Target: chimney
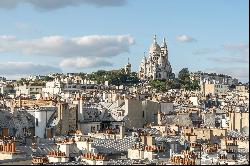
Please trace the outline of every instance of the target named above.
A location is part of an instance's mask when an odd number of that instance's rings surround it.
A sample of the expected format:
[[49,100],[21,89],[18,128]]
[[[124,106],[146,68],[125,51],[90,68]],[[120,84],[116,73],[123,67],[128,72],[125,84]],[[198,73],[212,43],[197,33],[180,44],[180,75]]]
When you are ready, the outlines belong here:
[[125,126],[121,125],[120,128],[120,139],[123,139],[125,135]]
[[12,148],[11,152],[15,152],[16,151],[16,147],[15,142],[12,142],[11,147],[12,145]]
[[141,143],[145,145],[147,145],[147,139],[146,134],[145,136],[144,134],[140,136],[141,140]]
[[80,100],[78,102],[78,113],[79,117],[78,115],[79,120],[83,120],[84,116],[83,109],[83,104],[84,100],[83,97],[80,97]]
[[151,146],[155,145],[155,137],[153,136],[149,136],[151,135],[147,136],[147,145]]
[[20,109],[22,106],[21,101],[21,97],[19,97],[19,105]]
[[161,119],[162,115],[160,111],[158,111],[157,115],[157,119],[158,125],[162,125],[162,123]]
[[6,147],[6,152],[7,152],[11,151],[9,149],[9,143],[6,144],[7,149]]

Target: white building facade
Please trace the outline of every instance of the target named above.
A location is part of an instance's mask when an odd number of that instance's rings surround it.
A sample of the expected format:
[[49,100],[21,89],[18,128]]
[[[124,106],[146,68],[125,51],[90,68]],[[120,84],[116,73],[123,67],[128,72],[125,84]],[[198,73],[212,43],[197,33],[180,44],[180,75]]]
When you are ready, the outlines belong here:
[[140,65],[139,74],[139,78],[142,80],[167,80],[172,77],[173,77],[172,69],[170,63],[168,59],[168,51],[166,42],[165,39],[165,37],[161,46],[159,46],[156,40],[156,34],[154,37],[154,40],[149,50],[149,55],[148,59],[144,56]]

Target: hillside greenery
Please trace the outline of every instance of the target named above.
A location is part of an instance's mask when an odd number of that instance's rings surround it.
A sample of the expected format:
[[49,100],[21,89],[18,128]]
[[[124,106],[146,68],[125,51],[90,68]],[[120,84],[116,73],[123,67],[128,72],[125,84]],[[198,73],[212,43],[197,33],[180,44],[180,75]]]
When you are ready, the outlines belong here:
[[190,74],[188,68],[184,68],[179,72],[178,77],[178,78],[171,79],[167,81],[163,80],[153,80],[149,82],[149,84],[152,88],[158,90],[156,91],[164,92],[170,89],[182,89],[180,88],[191,91],[192,90],[200,90],[200,88],[199,81],[195,80],[192,81],[190,78]]
[[139,79],[136,72],[128,73],[130,74],[125,73],[124,69],[119,69],[121,70],[110,70],[112,71],[99,70],[96,72],[91,73],[89,74],[83,73],[79,73],[79,74],[83,79],[87,79],[95,81],[97,81],[98,84],[104,84],[106,80],[107,82],[108,80],[109,84],[116,85],[131,85],[139,83]]

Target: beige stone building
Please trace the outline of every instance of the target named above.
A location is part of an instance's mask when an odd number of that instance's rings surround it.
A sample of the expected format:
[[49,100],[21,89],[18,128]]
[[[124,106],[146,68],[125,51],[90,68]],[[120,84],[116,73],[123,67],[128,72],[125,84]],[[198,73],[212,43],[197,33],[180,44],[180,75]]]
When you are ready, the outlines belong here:
[[[197,136],[192,140],[199,139],[201,139],[209,141],[211,143],[215,143],[214,140],[215,137],[220,138],[222,138],[226,136],[227,135],[227,131],[226,129],[210,128],[187,128],[183,130],[184,135],[188,136],[189,135],[193,135]],[[191,139],[190,137],[189,139]]]
[[58,103],[57,106],[57,113],[53,116],[56,118],[55,121],[57,125],[55,127],[56,135],[64,135],[68,133],[69,131],[76,130],[77,128],[77,106],[72,104],[73,105],[69,105],[68,103]]
[[236,91],[241,92],[247,92],[248,88],[247,90],[246,86],[242,85],[237,85],[236,87]]
[[128,120],[125,124],[126,124],[126,127],[131,128],[135,127],[136,128],[142,128],[144,124],[144,121],[142,107],[142,102],[140,100],[132,99],[125,99],[125,114],[127,114]]
[[245,127],[248,127],[249,129],[249,112],[231,112],[230,114],[229,112],[230,123],[229,121],[229,126],[230,130],[237,130],[241,132],[243,131],[241,130]]
[[202,90],[203,94],[207,95],[210,94],[214,95],[217,94],[225,94],[228,90],[228,85],[222,84],[217,84],[203,83],[201,87],[201,92]]

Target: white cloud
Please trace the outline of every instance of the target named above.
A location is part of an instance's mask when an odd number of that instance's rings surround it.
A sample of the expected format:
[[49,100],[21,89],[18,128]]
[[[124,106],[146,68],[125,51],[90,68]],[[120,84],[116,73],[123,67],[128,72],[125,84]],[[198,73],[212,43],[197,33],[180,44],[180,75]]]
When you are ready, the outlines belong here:
[[181,35],[176,36],[176,40],[180,42],[193,42],[197,40],[192,37],[184,34],[183,34]]
[[216,53],[220,50],[219,49],[211,48],[202,48],[204,49],[200,49],[193,52],[194,55],[199,55],[212,54]]
[[239,43],[228,43],[230,44],[225,44],[222,46],[226,49],[237,50],[247,50],[248,49],[249,51],[249,44]]
[[9,62],[5,63],[0,63],[0,75],[3,76],[23,75],[30,75],[47,74],[57,72],[61,72],[61,69],[59,68],[48,65],[35,64],[31,62]]
[[223,45],[223,48],[225,52],[226,50],[226,55],[224,56],[211,56],[207,58],[207,59],[211,60],[215,62],[224,63],[245,63],[245,64],[249,63],[249,44],[237,43],[239,44],[227,44]]
[[0,38],[0,42],[1,40],[5,41],[3,40],[7,41],[11,40],[15,40],[17,38],[15,36],[5,35],[1,35]]
[[249,63],[249,43],[246,44],[240,43],[236,44],[226,44],[223,46],[225,50],[230,51],[231,53],[230,57],[229,55],[228,57],[233,60],[236,58],[238,58],[235,60],[239,59],[239,61],[245,63]]
[[106,66],[110,66],[114,65],[112,63],[107,61],[102,58],[88,58],[81,57],[77,58],[73,58],[63,59],[65,60],[61,61],[60,66],[63,67],[71,67],[80,68],[78,69],[83,68],[88,68],[97,67]]
[[215,62],[222,63],[220,62],[225,63],[244,63],[248,64],[249,62],[249,58],[248,56],[244,56],[240,55],[242,56],[236,55],[232,55],[234,56],[230,56],[214,57],[209,57],[206,59],[211,60]]
[[110,36],[106,35],[94,35],[90,36],[84,36],[80,37],[68,38],[61,36],[48,36],[36,39],[27,39],[25,40],[16,38],[15,36],[0,36],[0,53],[16,53],[24,55],[37,56],[58,57],[65,58],[61,61],[60,66],[65,67],[70,67],[81,68],[103,66],[109,66],[113,64],[105,60],[107,58],[113,57],[123,53],[129,52],[130,46],[134,44],[134,40],[131,36],[127,35]]
[[14,8],[20,4],[25,3],[32,5],[35,9],[41,10],[44,11],[53,10],[70,6],[79,6],[84,4],[93,6],[98,7],[117,6],[122,6],[126,4],[127,2],[127,0],[0,0],[0,8],[2,8],[9,9]]
[[16,38],[12,36],[0,36],[0,52],[15,52],[27,55],[51,56],[66,57],[113,57],[125,52],[129,52],[129,47],[134,44],[134,40],[130,35],[109,36],[105,35],[101,36],[97,35],[93,35],[91,36],[87,36],[71,38],[67,38],[60,36],[49,36],[37,39],[31,39],[21,40]]
[[[237,63],[248,64],[249,62],[249,44],[239,43],[231,43],[229,44],[225,44],[221,46],[223,47],[217,48],[207,48],[199,49],[193,52],[194,55],[209,55],[205,58],[212,61],[213,61],[217,63]],[[222,55],[214,55],[219,52],[222,52]]]

